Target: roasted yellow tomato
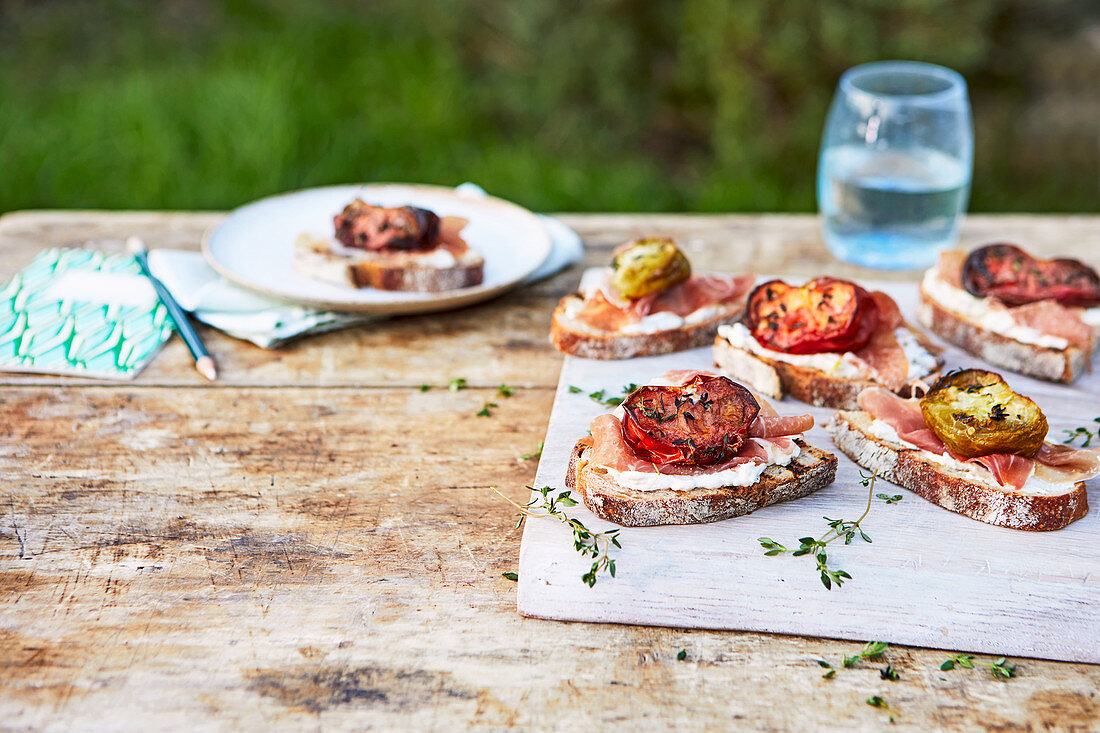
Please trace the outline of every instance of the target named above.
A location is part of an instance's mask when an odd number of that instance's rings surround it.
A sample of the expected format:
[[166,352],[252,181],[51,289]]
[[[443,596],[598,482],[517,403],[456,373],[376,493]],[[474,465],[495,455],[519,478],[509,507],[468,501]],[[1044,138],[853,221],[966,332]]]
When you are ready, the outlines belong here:
[[969,369],[951,372],[943,376],[919,402],[926,425],[955,453],[965,459],[996,453],[1005,453],[1031,457],[1041,448],[1048,430],[1048,424],[1044,414],[1032,400],[1013,391],[1000,375],[984,370]]
[[690,264],[686,257],[669,238],[647,238],[633,241],[616,250],[612,265],[613,269],[612,284],[624,297],[633,300],[649,294],[667,289],[688,279],[691,274]]

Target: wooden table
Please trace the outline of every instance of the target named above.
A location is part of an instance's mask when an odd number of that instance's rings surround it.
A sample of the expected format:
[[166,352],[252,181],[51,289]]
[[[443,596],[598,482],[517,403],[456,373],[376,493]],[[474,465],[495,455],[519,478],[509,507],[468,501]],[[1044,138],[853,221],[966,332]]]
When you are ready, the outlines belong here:
[[[889,714],[864,703],[879,694],[899,711],[898,727],[919,730],[963,728],[1003,731],[1100,729],[1100,667],[1021,660],[1018,678],[1002,683],[981,670],[939,671],[946,652],[892,647],[885,658],[902,676],[896,683],[879,678],[883,663],[859,665],[822,680],[818,657],[837,664],[859,644],[758,634],[557,623],[519,617],[512,584],[500,575],[516,567],[519,545],[513,511],[489,487],[523,500],[536,464],[519,456],[534,451],[544,432],[561,361],[546,339],[552,304],[577,284],[579,267],[530,288],[453,314],[407,318],[314,338],[280,351],[266,351],[208,330],[205,335],[223,376],[215,386],[202,382],[177,339],[131,384],[43,376],[0,375],[0,538],[0,728],[13,729],[433,728],[531,726],[576,729],[621,724],[764,730],[879,729]],[[563,215],[589,245],[584,265],[605,263],[611,246],[640,233],[673,233],[706,268],[806,275],[869,275],[829,259],[810,216],[671,216]],[[139,234],[152,246],[196,248],[203,231],[221,219],[217,213],[22,212],[0,217],[0,282],[25,265],[43,247],[79,243],[119,252],[126,235]],[[1100,217],[975,216],[965,223],[965,245],[1009,237],[1042,252],[1073,254],[1100,265]],[[475,414],[489,399],[500,404],[489,419]],[[452,393],[445,385],[459,376],[471,387]],[[501,383],[518,388],[510,398],[495,396]]]

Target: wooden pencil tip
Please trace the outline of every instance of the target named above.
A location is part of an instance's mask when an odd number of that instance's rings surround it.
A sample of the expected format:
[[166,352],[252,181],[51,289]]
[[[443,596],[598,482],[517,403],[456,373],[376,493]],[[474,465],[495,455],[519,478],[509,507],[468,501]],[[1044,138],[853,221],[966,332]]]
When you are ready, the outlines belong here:
[[217,375],[214,360],[209,356],[204,356],[195,361],[195,365],[200,374],[205,377],[208,381],[216,381]]

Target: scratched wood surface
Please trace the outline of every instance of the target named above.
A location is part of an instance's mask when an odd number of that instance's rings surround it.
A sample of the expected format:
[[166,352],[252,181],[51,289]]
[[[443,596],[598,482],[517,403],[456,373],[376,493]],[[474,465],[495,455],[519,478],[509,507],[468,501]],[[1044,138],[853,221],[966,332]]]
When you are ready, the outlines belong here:
[[[1100,728],[1100,667],[1024,660],[1018,679],[1000,683],[978,670],[939,671],[945,651],[895,647],[881,663],[858,665],[824,681],[815,658],[838,662],[859,644],[763,634],[563,623],[521,618],[515,611],[515,585],[500,576],[516,567],[519,545],[511,511],[488,487],[520,500],[535,464],[521,459],[544,434],[561,360],[545,343],[551,305],[577,283],[579,266],[528,290],[449,315],[400,319],[307,341],[272,353],[209,331],[206,336],[226,376],[215,386],[202,385],[178,342],[171,344],[133,384],[22,375],[0,377],[0,730],[505,728],[519,726],[571,729],[641,722],[656,728],[881,729],[889,714],[863,702],[880,694],[897,709],[899,729],[1094,730]],[[591,248],[582,266],[603,263],[612,246],[633,233],[675,233],[704,267],[868,276],[831,260],[821,245],[813,216],[620,216],[564,216]],[[0,280],[21,268],[43,247],[82,242],[117,251],[125,235],[140,234],[153,246],[194,247],[220,214],[68,212],[24,212],[0,217]],[[963,234],[968,244],[1010,237],[1041,251],[1073,254],[1100,265],[1100,217],[971,217]],[[440,384],[465,376],[472,389],[419,391],[420,383]],[[880,679],[886,661],[902,674],[897,683]],[[489,419],[474,415],[488,399],[500,403]],[[494,396],[501,382],[520,387],[510,399]]]

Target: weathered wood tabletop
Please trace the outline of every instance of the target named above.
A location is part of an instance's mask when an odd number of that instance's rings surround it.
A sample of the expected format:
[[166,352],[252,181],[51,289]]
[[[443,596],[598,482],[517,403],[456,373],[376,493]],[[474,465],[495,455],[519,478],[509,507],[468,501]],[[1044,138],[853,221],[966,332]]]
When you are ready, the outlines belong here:
[[[895,707],[899,729],[1100,730],[1100,667],[1019,660],[1018,678],[1003,683],[982,670],[940,671],[946,651],[891,647],[882,663],[864,663],[823,680],[816,658],[838,663],[859,644],[758,634],[561,623],[522,618],[515,611],[515,585],[500,575],[516,567],[519,545],[513,510],[488,488],[524,500],[536,464],[519,456],[534,451],[544,432],[561,361],[546,340],[552,304],[576,285],[581,267],[606,262],[610,248],[631,235],[661,232],[677,236],[701,268],[809,275],[872,276],[832,261],[820,242],[816,218],[806,216],[664,216],[576,215],[561,218],[580,233],[589,248],[584,263],[535,286],[452,314],[403,318],[310,339],[276,352],[204,331],[223,377],[214,386],[202,382],[177,339],[131,384],[0,373],[0,728],[7,730],[430,728],[535,726],[568,730],[643,721],[647,726],[767,730],[880,729],[890,714],[864,702],[878,694]],[[136,233],[152,245],[197,249],[201,234],[222,217],[213,213],[22,212],[0,217],[0,281],[9,277],[46,246],[80,243],[120,252],[124,237]],[[964,225],[964,244],[1011,238],[1039,252],[1071,254],[1100,265],[1100,217],[974,216]],[[488,399],[500,404],[489,419],[475,415]],[[902,676],[884,681],[879,671],[888,661]],[[471,387],[451,393],[447,381],[461,376]],[[500,383],[518,388],[510,398],[495,396]]]

